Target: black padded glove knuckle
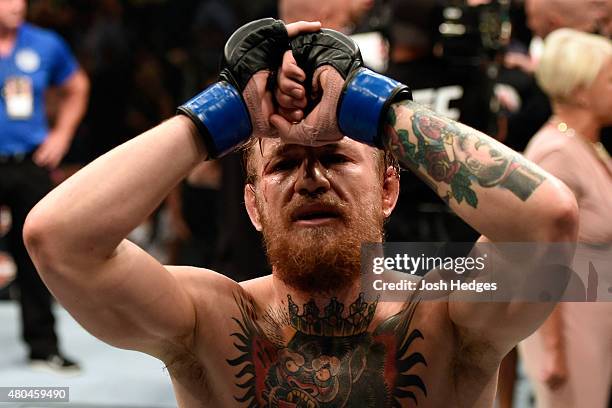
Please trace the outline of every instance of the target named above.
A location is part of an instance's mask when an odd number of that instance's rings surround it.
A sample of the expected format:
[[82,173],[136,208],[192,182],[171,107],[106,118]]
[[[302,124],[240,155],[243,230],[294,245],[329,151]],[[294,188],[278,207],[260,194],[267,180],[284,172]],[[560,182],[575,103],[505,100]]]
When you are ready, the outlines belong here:
[[279,67],[283,54],[289,47],[288,34],[283,21],[270,18],[264,18],[247,24],[238,29],[226,42],[221,67],[220,79],[228,82],[242,92],[252,75],[257,72],[272,67]]
[[243,98],[243,93],[248,82],[256,72],[272,67],[279,67],[284,53],[289,47],[288,33],[282,21],[269,18],[265,18],[248,23],[235,31],[226,43],[221,64],[220,80],[189,100],[178,108],[178,113],[185,115],[193,121],[197,128],[207,152],[209,159],[223,156],[245,142],[254,130],[248,109]]
[[411,99],[410,89],[405,85],[365,68],[358,46],[351,38],[334,30],[323,29],[316,33],[305,34],[295,38],[291,42],[291,49],[298,65],[304,70],[308,79],[305,85],[308,93],[314,72],[319,66],[330,65],[342,76],[345,81],[338,103],[338,108],[336,113],[338,126],[342,133],[356,140],[382,148],[383,124],[383,118],[393,102],[402,99]]
[[320,31],[301,35],[292,40],[290,44],[295,59],[297,63],[304,71],[310,79],[315,70],[323,65],[330,65],[336,69],[344,79],[352,71],[364,65],[360,51],[356,43],[347,36],[339,32],[329,29],[321,29]]

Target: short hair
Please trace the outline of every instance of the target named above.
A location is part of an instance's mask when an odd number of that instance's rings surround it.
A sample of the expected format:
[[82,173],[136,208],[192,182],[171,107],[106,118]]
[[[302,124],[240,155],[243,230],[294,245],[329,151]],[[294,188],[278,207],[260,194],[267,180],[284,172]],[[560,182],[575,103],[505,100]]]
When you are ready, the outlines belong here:
[[536,71],[536,79],[541,87],[554,102],[568,102],[577,88],[582,87],[588,88],[593,82],[608,59],[612,54],[612,45],[609,39],[601,36],[582,32],[567,28],[561,28],[548,35],[545,40],[543,53]]
[[[253,137],[245,144],[241,148],[243,156],[243,164],[246,174],[245,184],[254,184],[257,180],[257,174],[253,157],[255,151],[261,149],[260,139]],[[395,171],[398,178],[400,174],[400,166],[398,161],[392,153],[390,149],[385,148],[383,149],[375,149],[375,154],[377,161],[377,169],[383,174],[390,165],[395,169]]]
[[256,148],[260,149],[261,145],[261,139],[254,137],[252,137],[241,147],[243,163],[243,167],[245,171],[246,176],[245,180],[245,184],[255,184],[257,178],[257,174],[255,166],[253,157],[255,153],[253,153]]

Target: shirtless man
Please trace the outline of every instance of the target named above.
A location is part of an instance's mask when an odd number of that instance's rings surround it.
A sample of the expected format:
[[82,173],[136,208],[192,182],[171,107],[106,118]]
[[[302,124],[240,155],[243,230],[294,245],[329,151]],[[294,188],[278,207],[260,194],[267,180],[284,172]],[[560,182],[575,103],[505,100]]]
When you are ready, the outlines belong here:
[[[493,401],[499,362],[508,351],[537,327],[551,310],[552,304],[428,302],[410,298],[401,303],[370,301],[359,290],[360,243],[383,241],[383,221],[390,216],[398,196],[398,174],[379,147],[385,145],[403,165],[409,166],[436,188],[456,212],[491,241],[568,241],[575,240],[577,212],[573,194],[558,180],[485,135],[441,117],[406,99],[410,95],[406,86],[359,67],[358,51],[335,35],[316,36],[319,24],[303,22],[287,25],[270,19],[250,23],[232,36],[226,47],[221,81],[179,108],[182,113],[102,156],[54,190],[28,216],[24,239],[42,276],[56,297],[87,330],[110,345],[149,353],[168,365],[179,407],[407,407],[490,407]],[[304,113],[304,73],[287,52],[277,79],[276,97],[281,107],[271,117],[281,138],[264,138],[247,149],[249,178],[245,187],[245,203],[254,226],[263,234],[273,272],[270,276],[238,283],[212,271],[185,266],[163,266],[125,238],[198,163],[244,141],[250,135],[274,134],[268,119],[275,109],[264,69],[280,64],[285,49],[277,50],[299,33],[290,43],[293,50],[301,37],[315,42],[315,52],[331,44],[339,53],[301,53],[297,59],[315,69],[328,57],[331,64],[316,69],[314,91],[324,92],[321,101],[297,126]],[[494,171],[496,182],[482,183],[485,172],[470,178],[484,144],[491,163],[514,163],[506,178]],[[340,103],[337,125],[333,108]],[[338,99],[346,75],[344,97]],[[451,153],[475,148],[470,154]],[[378,126],[384,120],[384,133]]]

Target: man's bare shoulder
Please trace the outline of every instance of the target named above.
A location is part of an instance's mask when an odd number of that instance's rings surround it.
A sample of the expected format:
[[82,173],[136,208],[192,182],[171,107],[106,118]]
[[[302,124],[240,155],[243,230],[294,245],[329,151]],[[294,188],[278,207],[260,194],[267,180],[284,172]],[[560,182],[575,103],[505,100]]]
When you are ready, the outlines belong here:
[[265,276],[245,281],[239,283],[240,287],[258,304],[264,303],[265,305],[272,297],[272,275]]
[[211,269],[188,266],[166,265],[166,267],[181,283],[185,284],[187,288],[196,287],[203,284],[212,285],[211,290],[227,290],[232,291],[241,288],[249,292],[253,291],[257,292],[266,289],[270,289],[272,275],[268,275],[252,279],[246,281],[238,282],[223,274]]
[[183,288],[192,298],[198,319],[198,326],[206,327],[228,321],[233,317],[239,315],[238,304],[245,301],[257,308],[265,306],[271,297],[271,275],[242,282],[238,282],[220,273],[210,269],[187,266],[166,266],[180,283]]
[[209,297],[212,296],[222,296],[226,294],[230,294],[234,291],[240,288],[239,284],[230,278],[222,274],[210,269],[187,266],[169,266],[165,266],[171,274],[172,273],[184,289],[197,300],[203,296]]
[[216,346],[224,336],[229,336],[229,331],[227,327],[232,317],[239,315],[237,307],[237,299],[250,299],[249,293],[236,281],[214,270],[189,266],[166,266],[167,270],[172,274],[192,300],[197,320],[193,337],[188,342],[169,347],[169,357],[170,361],[185,360],[193,360],[200,364],[204,361],[199,355],[202,350],[209,350],[211,346]]
[[[167,266],[167,268],[175,277],[183,289],[191,298],[194,306],[197,318],[197,326],[202,327],[209,328],[221,323],[229,316],[236,314],[236,299],[241,298],[250,298],[250,294],[243,288],[242,284],[220,273],[210,269],[187,266]],[[204,332],[210,333],[210,331],[206,330]]]

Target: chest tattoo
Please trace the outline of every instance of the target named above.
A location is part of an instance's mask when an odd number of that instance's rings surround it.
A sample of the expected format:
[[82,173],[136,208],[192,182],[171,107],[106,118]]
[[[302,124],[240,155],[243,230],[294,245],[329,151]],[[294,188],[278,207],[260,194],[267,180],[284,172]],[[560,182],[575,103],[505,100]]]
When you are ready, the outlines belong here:
[[427,388],[420,376],[413,372],[420,366],[428,366],[425,357],[413,349],[425,339],[421,331],[410,326],[419,302],[407,302],[399,313],[385,320],[372,331],[368,331],[379,300],[369,303],[364,300],[365,295],[361,294],[345,311],[345,305],[333,297],[322,312],[312,300],[303,305],[302,312],[289,295],[287,310],[268,310],[259,317],[252,301],[239,295],[235,296],[241,315],[233,319],[238,329],[231,335],[238,356],[227,360],[228,364],[236,369],[235,382],[241,393],[234,396],[236,401],[248,407],[293,408],[351,407],[398,407],[406,405],[414,406],[427,397]]

